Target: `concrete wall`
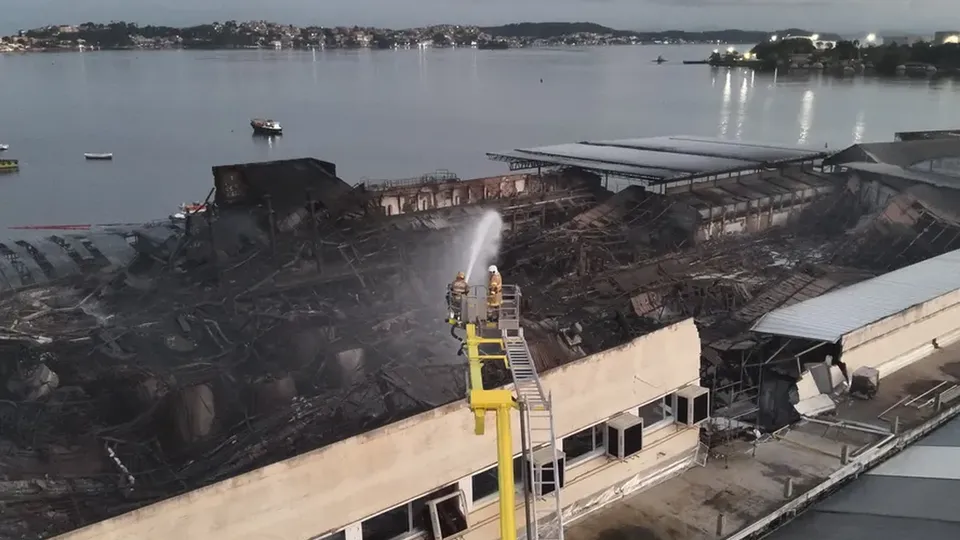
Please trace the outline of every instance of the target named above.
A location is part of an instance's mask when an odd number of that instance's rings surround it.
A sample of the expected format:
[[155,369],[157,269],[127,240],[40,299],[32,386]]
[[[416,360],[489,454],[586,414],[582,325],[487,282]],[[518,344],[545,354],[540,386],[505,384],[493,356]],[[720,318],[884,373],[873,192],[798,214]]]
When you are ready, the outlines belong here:
[[749,209],[741,213],[724,213],[724,207],[715,207],[701,212],[701,216],[706,212],[709,216],[699,224],[696,234],[697,241],[707,241],[724,235],[761,232],[770,228],[785,226],[799,219],[803,209],[809,205],[810,201],[800,202],[779,207],[768,206],[767,208],[759,208],[755,200],[748,203],[740,203],[750,205]]
[[376,190],[379,204],[385,215],[394,215],[469,204],[475,204],[486,200],[507,198],[526,193],[530,188],[528,180],[531,175],[525,174],[514,174],[502,176],[464,180],[453,180],[431,183],[419,181],[407,184],[391,185],[385,187],[371,186],[371,190]]
[[938,346],[945,346],[947,340],[952,340],[960,317],[960,289],[913,307],[852,332],[842,338],[843,353],[842,358],[851,373],[859,366],[870,366],[880,369],[881,376],[885,376],[928,355],[935,349],[933,340],[938,340]]
[[[572,521],[638,491],[652,486],[682,472],[693,463],[699,443],[699,429],[679,429],[673,425],[646,437],[644,450],[627,460],[621,461],[602,457],[567,468],[566,484],[560,495],[564,506],[564,522],[568,524]],[[495,540],[499,538],[499,516],[497,500],[492,498],[482,507],[474,508],[469,517],[470,528],[464,536],[464,540]],[[516,510],[516,519],[521,528],[524,521],[523,499],[519,495]]]
[[816,199],[835,190],[831,184],[821,186],[813,186],[788,193],[780,194],[724,205],[710,207],[699,210],[701,220],[696,233],[697,241],[705,241],[729,234],[754,233],[774,227],[785,226],[799,219],[804,209]]
[[[404,502],[465,479],[495,463],[495,437],[492,427],[485,436],[473,435],[473,419],[464,401],[460,401],[293,458],[62,536],[72,540],[106,540],[194,538],[234,540],[305,539],[342,528]],[[692,319],[636,339],[626,345],[581,359],[543,375],[543,382],[554,398],[555,427],[558,434],[567,435],[659,397],[697,380],[699,373],[700,340]],[[681,459],[697,446],[697,430],[680,430],[672,425],[656,433],[662,440],[642,456],[622,462],[602,463],[570,484],[569,502],[592,496],[614,498],[617,484],[637,485],[656,472],[649,468]],[[480,532],[489,520],[478,509],[469,517],[474,529]],[[356,536],[356,525],[351,526],[350,536]]]

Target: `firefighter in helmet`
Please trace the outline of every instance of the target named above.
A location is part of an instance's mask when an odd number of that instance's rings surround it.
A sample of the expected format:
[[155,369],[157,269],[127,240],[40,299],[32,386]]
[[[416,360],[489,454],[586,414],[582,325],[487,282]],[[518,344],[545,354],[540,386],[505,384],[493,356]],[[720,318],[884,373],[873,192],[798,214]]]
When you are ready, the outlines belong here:
[[495,265],[491,265],[488,269],[489,277],[487,291],[488,319],[492,320],[496,320],[503,299],[502,290],[502,278]]
[[462,303],[463,298],[469,293],[469,287],[464,272],[458,272],[453,282],[448,287],[447,299],[451,314],[451,318],[459,320],[461,315]]

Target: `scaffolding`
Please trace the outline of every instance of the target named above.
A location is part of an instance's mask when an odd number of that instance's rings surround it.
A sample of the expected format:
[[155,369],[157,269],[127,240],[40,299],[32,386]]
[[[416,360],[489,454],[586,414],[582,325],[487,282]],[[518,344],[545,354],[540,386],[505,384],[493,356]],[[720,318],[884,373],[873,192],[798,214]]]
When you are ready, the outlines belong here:
[[[513,409],[519,409],[521,441],[525,521],[522,537],[528,540],[563,540],[563,530],[560,491],[562,487],[562,452],[557,448],[550,396],[545,391],[535,368],[520,322],[520,288],[513,285],[503,285],[501,306],[487,307],[485,287],[476,287],[458,300],[452,300],[447,321],[455,328],[465,329],[461,350],[469,360],[468,402],[475,417],[475,434],[482,435],[485,430],[485,416],[490,411],[496,415],[500,516],[500,537],[504,540],[514,540],[519,538],[516,514],[511,415]],[[484,362],[501,362],[511,373],[514,385],[513,390],[484,388],[482,370]]]

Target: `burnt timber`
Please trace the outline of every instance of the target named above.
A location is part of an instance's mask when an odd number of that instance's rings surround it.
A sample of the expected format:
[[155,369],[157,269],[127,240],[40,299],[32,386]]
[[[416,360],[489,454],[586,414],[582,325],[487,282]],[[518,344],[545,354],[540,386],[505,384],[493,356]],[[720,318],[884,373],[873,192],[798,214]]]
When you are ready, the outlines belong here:
[[338,177],[333,163],[309,159],[215,167],[209,209],[188,219],[84,234],[66,232],[0,241],[0,391],[0,441],[5,455],[0,470],[0,537],[47,537],[251,470],[460,398],[464,393],[462,369],[438,315],[444,311],[442,287],[458,269],[463,234],[483,208],[498,207],[507,226],[498,266],[527,292],[526,325],[537,369],[545,371],[687,317],[696,317],[703,341],[702,384],[713,387],[717,407],[730,407],[756,396],[757,371],[749,367],[769,344],[748,330],[767,311],[957,248],[960,206],[922,182],[885,175],[860,175],[845,161],[824,172],[823,155],[746,160],[744,147],[735,150],[746,169],[688,167],[679,151],[631,177],[639,183],[615,193],[603,187],[612,168],[624,173],[626,164],[541,154],[513,167],[539,167],[539,171],[471,180],[443,172],[415,181],[351,186]]

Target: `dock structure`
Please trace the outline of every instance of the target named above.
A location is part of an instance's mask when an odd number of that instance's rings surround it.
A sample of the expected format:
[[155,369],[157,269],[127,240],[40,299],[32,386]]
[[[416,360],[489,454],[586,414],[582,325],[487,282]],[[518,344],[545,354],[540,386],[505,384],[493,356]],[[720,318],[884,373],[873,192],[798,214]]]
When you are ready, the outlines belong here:
[[[423,184],[351,185],[338,178],[333,163],[314,159],[217,166],[208,206],[162,231],[137,229],[106,241],[77,231],[41,232],[43,240],[11,238],[3,267],[22,280],[1,294],[0,348],[19,365],[1,376],[13,399],[0,401],[0,434],[18,459],[0,464],[0,537],[56,535],[69,540],[198,537],[236,540],[268,537],[373,540],[418,536],[486,540],[504,536],[503,522],[523,531],[546,531],[559,514],[567,540],[626,535],[676,540],[755,537],[769,532],[852,477],[879,464],[959,412],[958,283],[949,282],[960,241],[960,209],[950,187],[827,165],[822,152],[685,137],[562,145],[503,157],[540,170],[472,180],[447,177]],[[503,411],[499,453],[494,432],[477,435],[465,384],[466,358],[459,356],[442,319],[444,289],[462,265],[457,248],[484,211],[500,211],[505,226],[496,263],[506,282],[523,288],[523,351],[503,336],[507,362],[491,361],[474,373],[472,387],[548,399],[552,428],[532,439],[520,410]],[[509,497],[510,485],[537,500],[530,513]],[[634,183],[617,192],[602,186],[619,172]],[[57,455],[57,474],[43,467]]]

